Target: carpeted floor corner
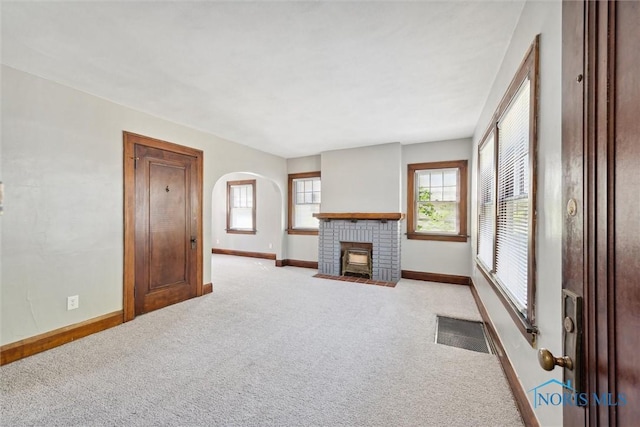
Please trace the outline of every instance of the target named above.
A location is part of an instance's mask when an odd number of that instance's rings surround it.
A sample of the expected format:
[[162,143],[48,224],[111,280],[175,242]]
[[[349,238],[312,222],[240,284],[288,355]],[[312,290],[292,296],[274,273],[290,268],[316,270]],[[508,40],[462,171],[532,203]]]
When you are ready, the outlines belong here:
[[391,288],[313,278],[315,270],[291,267],[275,268],[272,261],[216,255],[212,256],[214,293],[138,317],[134,321],[1,368],[1,425],[74,426],[450,426],[519,426],[522,422],[496,356],[434,344],[436,315],[481,320],[468,287],[406,280]]

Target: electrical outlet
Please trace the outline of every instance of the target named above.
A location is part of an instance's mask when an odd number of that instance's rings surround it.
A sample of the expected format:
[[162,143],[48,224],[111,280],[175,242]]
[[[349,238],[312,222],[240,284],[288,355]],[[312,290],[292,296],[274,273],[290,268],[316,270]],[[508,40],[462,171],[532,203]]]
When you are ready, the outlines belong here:
[[73,296],[69,296],[67,299],[67,310],[73,310],[79,308],[79,296],[77,295]]
[[216,244],[220,244],[220,240],[218,239],[216,239]]
[[270,250],[271,249],[273,248],[273,244],[271,243],[270,242],[268,246]]

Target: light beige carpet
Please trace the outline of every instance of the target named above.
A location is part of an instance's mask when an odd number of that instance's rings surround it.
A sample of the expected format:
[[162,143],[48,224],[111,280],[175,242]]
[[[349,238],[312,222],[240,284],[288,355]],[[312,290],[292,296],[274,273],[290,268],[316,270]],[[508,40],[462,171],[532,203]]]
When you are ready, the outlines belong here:
[[271,261],[215,255],[213,261],[214,293],[141,316],[132,322],[0,368],[2,390],[0,425],[158,426],[163,425],[186,426],[514,426],[523,425],[496,356],[434,344],[436,314],[475,320],[480,319],[468,287],[402,280],[395,289],[313,278],[314,270],[290,267],[276,268]]

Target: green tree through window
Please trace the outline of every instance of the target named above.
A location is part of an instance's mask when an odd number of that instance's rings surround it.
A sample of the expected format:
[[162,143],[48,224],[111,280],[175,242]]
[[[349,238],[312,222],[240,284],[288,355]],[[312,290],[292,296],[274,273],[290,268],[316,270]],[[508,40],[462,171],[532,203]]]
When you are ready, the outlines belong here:
[[407,234],[409,239],[438,240],[466,241],[466,161],[452,161],[448,162],[441,162],[412,164],[408,165],[409,174],[408,179],[409,186],[408,201],[408,230]]

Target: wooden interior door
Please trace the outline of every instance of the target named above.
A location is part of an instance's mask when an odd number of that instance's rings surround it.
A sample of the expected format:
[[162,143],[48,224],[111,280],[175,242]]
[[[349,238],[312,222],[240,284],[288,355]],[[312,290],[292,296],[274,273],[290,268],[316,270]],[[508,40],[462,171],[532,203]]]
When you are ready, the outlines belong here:
[[134,316],[158,309],[202,294],[202,152],[173,144],[125,132],[125,320],[131,320]]
[[[564,200],[569,209],[572,199],[577,209],[565,217],[563,241],[563,287],[579,294],[584,299],[583,350],[578,356],[583,364],[583,390],[589,398],[589,406],[564,406],[564,424],[568,426],[616,426],[637,425],[640,415],[640,274],[640,65],[640,2],[578,2],[566,1],[563,8],[563,134]],[[594,396],[607,396],[606,404],[594,402]]]

